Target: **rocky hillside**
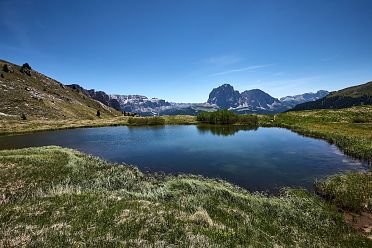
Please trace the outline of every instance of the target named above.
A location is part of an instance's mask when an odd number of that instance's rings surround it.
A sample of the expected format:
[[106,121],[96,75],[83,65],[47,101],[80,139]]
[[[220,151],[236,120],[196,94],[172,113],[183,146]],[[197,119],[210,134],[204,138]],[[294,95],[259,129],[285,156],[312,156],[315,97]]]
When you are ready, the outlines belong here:
[[90,119],[97,118],[97,111],[99,110],[101,118],[115,116],[121,113],[91,98],[79,91],[72,89],[57,81],[34,70],[27,64],[20,66],[1,60],[0,61],[0,118],[3,119],[7,118],[16,119],[24,118],[29,119],[43,118],[52,119]]
[[164,100],[156,98],[149,98],[145,96],[139,95],[126,95],[112,94],[108,94],[102,91],[96,91],[93,89],[88,90],[84,88],[77,84],[66,85],[70,88],[100,102],[107,106],[111,107],[119,111],[123,111],[128,112],[140,114],[142,116],[150,116],[157,115],[165,113],[169,114],[173,114],[173,109],[174,109],[172,104]]
[[298,104],[309,101],[313,101],[321,98],[327,95],[329,93],[326,91],[319,91],[316,93],[306,93],[301,95],[282,97],[284,98],[278,99],[273,97],[263,91],[259,89],[247,90],[240,93],[234,89],[230,84],[224,84],[212,90],[209,96],[208,103],[215,106],[219,109],[229,109],[234,111],[238,113],[259,113],[261,114],[282,112],[290,109]]
[[324,98],[311,102],[300,104],[295,106],[292,110],[300,110],[323,109],[335,109],[346,108],[354,106],[363,105],[368,105],[372,104],[372,81],[364,84],[343,89],[338,91],[332,92]]
[[116,99],[112,99],[111,96],[102,91],[96,91],[93,89],[88,90],[84,88],[77,84],[71,84],[66,86],[74,90],[82,93],[88,97],[92,98],[106,105],[107,106],[114,108],[115,110],[122,111],[119,103]]

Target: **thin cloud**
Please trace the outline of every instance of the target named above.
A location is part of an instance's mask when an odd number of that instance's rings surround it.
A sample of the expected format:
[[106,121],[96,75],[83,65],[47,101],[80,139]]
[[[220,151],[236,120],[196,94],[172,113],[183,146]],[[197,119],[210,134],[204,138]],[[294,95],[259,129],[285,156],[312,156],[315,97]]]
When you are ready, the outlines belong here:
[[273,66],[273,64],[267,64],[265,65],[257,65],[241,68],[234,69],[220,72],[215,73],[208,75],[211,76],[216,76],[228,74],[239,72],[246,71],[252,71],[258,69],[269,67]]
[[274,97],[278,97],[278,98],[290,95],[302,94],[306,92],[315,92],[318,90],[328,90],[322,87],[317,89],[318,83],[323,78],[319,76],[307,76],[309,77],[296,78],[279,80],[269,81],[264,81],[263,83],[257,82],[253,84],[249,84],[251,88],[259,88],[267,92]]
[[226,55],[224,56],[220,56],[207,58],[207,59],[203,61],[208,64],[211,64],[219,66],[223,66],[235,64],[241,61],[242,59],[239,57],[230,55]]

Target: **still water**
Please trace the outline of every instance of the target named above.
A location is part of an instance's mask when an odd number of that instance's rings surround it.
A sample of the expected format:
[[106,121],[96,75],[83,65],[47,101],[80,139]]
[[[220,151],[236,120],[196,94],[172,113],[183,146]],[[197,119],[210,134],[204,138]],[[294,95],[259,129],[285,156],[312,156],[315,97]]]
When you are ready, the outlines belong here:
[[20,148],[34,146],[57,145],[76,149],[80,151],[94,155],[110,161],[132,164],[138,167],[143,171],[174,173],[188,173],[223,179],[252,191],[263,191],[274,193],[283,187],[300,187],[312,190],[314,181],[339,172],[346,171],[366,170],[368,166],[365,162],[353,159],[343,154],[334,146],[320,140],[301,136],[286,129],[278,128],[260,128],[253,130],[240,130],[234,127],[208,126],[191,126],[137,127],[110,127],[77,129],[43,132],[21,135],[0,137],[0,149]]

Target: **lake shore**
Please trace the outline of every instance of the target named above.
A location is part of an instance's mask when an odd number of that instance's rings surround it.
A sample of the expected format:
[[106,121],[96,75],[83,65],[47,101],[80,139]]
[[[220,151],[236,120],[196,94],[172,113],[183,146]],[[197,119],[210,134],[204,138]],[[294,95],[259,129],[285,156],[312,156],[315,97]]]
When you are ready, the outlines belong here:
[[[0,151],[0,169],[4,172],[1,177],[3,196],[1,203],[3,223],[15,214],[14,206],[18,209],[17,216],[24,219],[21,226],[25,232],[25,238],[32,242],[32,233],[26,230],[28,225],[32,225],[38,231],[44,221],[48,220],[46,239],[52,241],[58,238],[54,226],[62,221],[67,238],[79,243],[79,238],[70,231],[77,230],[92,244],[116,244],[124,239],[127,245],[139,245],[135,242],[163,242],[173,244],[178,236],[182,237],[177,245],[205,242],[206,246],[224,245],[283,246],[294,246],[305,247],[311,244],[315,246],[368,247],[372,242],[351,229],[344,221],[354,226],[355,215],[370,215],[372,203],[371,174],[351,173],[333,176],[317,184],[318,192],[323,198],[303,190],[283,190],[282,196],[276,197],[250,193],[228,183],[194,176],[144,175],[138,169],[124,165],[120,166],[67,149],[56,147],[44,147],[5,151]],[[285,127],[303,135],[324,139],[337,145],[347,154],[371,161],[372,155],[372,107],[365,106],[339,110],[324,110],[291,112],[274,115],[259,115],[259,125],[267,127]],[[25,132],[71,128],[124,125],[129,124],[126,116],[115,119],[107,119],[76,121],[34,121],[6,123],[2,122],[1,130],[3,134],[9,134],[16,129]],[[60,203],[65,206],[77,205],[76,221],[64,213],[60,218],[54,218],[53,214]],[[20,219],[6,223],[1,234],[3,242],[13,242],[12,238],[20,236],[12,231]],[[197,124],[196,118],[189,116],[166,117],[166,124]],[[45,214],[40,217],[25,218],[30,206],[39,207],[37,211]],[[90,219],[87,224],[94,226],[95,233],[82,230],[87,227],[77,223],[88,215]],[[92,204],[90,211],[103,213],[98,216],[91,216],[84,208],[84,204]],[[166,225],[164,234],[148,222],[151,219],[155,220],[154,225],[160,227]],[[370,235],[370,227],[357,227],[362,234]],[[112,239],[106,240],[103,233],[112,235]],[[353,214],[352,221],[348,220],[351,214],[343,216],[343,212]],[[136,232],[147,233],[148,240]],[[124,235],[123,228],[129,233]],[[285,233],[293,229],[294,233]],[[106,202],[103,206],[100,201]]]
[[362,106],[336,110],[322,110],[300,111],[294,111],[273,115],[259,115],[259,126],[272,127],[282,127],[287,128],[302,135],[323,139],[338,146],[343,152],[357,158],[372,161],[372,105]]
[[250,193],[226,182],[188,175],[173,176],[167,175],[144,174],[135,167],[115,164],[69,149],[52,146],[0,151],[1,179],[0,246],[73,246],[81,244],[96,246],[134,246],[173,245],[182,247],[202,244],[206,247],[233,247],[240,246],[269,247],[286,247],[290,246],[305,247],[370,247],[371,241],[356,232],[344,222],[342,213],[338,212],[333,205],[323,201],[320,197],[303,190],[283,190],[281,196],[276,197]]
[[[357,158],[372,161],[372,106],[362,106],[345,109],[333,110],[296,111],[272,115],[258,115],[258,126],[267,127],[284,127],[300,134],[316,138],[320,138],[336,145],[347,154]],[[11,135],[35,132],[68,129],[113,126],[120,126],[131,125],[127,122],[130,117],[122,116],[121,117],[86,120],[24,120],[0,120],[0,135]],[[180,115],[174,116],[163,116],[165,125],[192,125],[201,124],[197,120],[196,116]],[[145,119],[149,117],[139,117]]]
[[[55,120],[45,119],[37,120],[39,119],[25,120],[16,120],[12,119],[8,120],[0,120],[0,135],[12,135],[44,131],[61,130],[65,129],[84,128],[96,127],[115,126],[123,126],[130,125],[127,120],[131,117],[125,116],[119,116],[121,117],[107,118],[99,118],[88,120],[85,119],[81,120],[68,119],[64,120]],[[197,124],[196,117],[197,116],[178,115],[176,116],[164,116],[165,121],[165,125],[190,125]],[[148,118],[146,117],[137,117],[140,118]]]

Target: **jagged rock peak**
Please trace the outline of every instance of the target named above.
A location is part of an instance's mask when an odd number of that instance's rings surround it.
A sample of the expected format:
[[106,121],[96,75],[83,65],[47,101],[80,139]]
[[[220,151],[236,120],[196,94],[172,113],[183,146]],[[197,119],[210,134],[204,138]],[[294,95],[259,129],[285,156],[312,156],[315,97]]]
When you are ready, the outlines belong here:
[[225,84],[213,89],[209,95],[208,101],[207,102],[211,104],[214,104],[221,108],[226,109],[238,106],[239,102],[240,95],[239,91],[234,90],[233,86],[229,84]]

